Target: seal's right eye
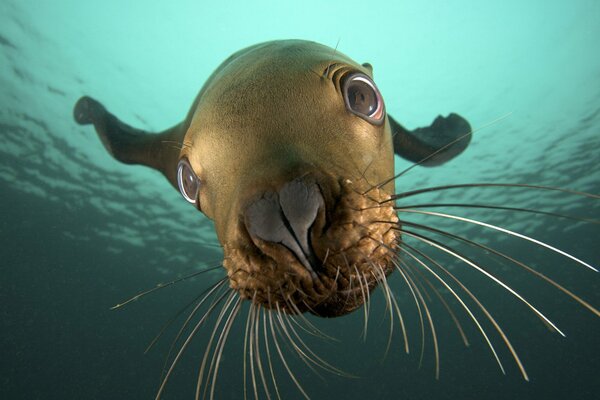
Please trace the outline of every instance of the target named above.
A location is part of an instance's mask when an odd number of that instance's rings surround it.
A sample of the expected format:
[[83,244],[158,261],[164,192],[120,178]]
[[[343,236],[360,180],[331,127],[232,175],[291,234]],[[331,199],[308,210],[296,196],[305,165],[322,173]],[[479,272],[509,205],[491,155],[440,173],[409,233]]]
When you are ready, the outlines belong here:
[[194,172],[191,166],[188,161],[184,158],[179,161],[177,172],[177,181],[179,189],[183,197],[189,202],[193,204],[197,204],[198,193],[200,185],[200,181]]
[[384,120],[385,112],[382,96],[372,80],[366,75],[362,73],[352,73],[345,78],[343,82],[343,94],[347,110],[356,115],[374,124],[378,125],[382,124]]

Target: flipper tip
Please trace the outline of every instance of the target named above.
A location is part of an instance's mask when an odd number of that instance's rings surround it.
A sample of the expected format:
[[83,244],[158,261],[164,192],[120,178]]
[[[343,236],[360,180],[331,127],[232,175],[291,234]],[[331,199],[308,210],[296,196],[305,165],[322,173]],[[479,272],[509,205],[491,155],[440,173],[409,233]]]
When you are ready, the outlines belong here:
[[105,112],[104,108],[99,102],[92,98],[88,96],[82,96],[76,103],[74,107],[73,113],[75,121],[79,124],[82,125],[92,124],[97,118],[100,114]]

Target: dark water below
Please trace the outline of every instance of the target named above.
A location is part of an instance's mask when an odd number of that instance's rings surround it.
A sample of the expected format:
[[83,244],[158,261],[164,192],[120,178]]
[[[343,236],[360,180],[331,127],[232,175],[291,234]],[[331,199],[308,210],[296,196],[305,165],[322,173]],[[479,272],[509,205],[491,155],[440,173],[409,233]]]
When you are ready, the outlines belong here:
[[[93,133],[72,123],[72,105],[81,94],[93,94],[129,123],[147,129],[159,130],[181,119],[208,74],[233,51],[263,40],[297,37],[333,45],[341,37],[340,50],[358,60],[372,63],[389,112],[410,127],[428,124],[439,113],[460,112],[477,128],[508,114],[506,118],[476,133],[470,149],[456,160],[438,169],[416,169],[396,183],[399,190],[449,183],[504,182],[543,184],[600,194],[600,19],[600,6],[595,1],[519,2],[426,2],[390,2],[368,7],[359,2],[286,6],[269,2],[199,5],[191,1],[169,6],[145,2],[45,2],[4,0],[0,5],[0,290],[0,399],[147,399],[155,396],[168,347],[181,321],[146,355],[144,350],[163,324],[221,274],[193,279],[162,290],[118,311],[108,308],[144,289],[177,278],[201,266],[216,265],[221,257],[211,223],[185,204],[160,175],[142,168],[121,166],[108,157]],[[508,293],[455,262],[446,260],[494,314],[516,348],[532,381],[526,383],[489,322],[484,324],[507,370],[504,377],[468,316],[447,296],[472,345],[465,349],[451,319],[435,297],[429,302],[440,344],[441,376],[436,381],[432,339],[427,329],[423,365],[419,368],[420,328],[412,297],[397,275],[390,282],[405,313],[412,352],[406,356],[397,322],[390,353],[383,359],[388,330],[381,293],[375,292],[367,341],[360,337],[364,321],[360,311],[339,319],[311,321],[341,342],[305,338],[319,356],[361,377],[352,380],[321,371],[322,380],[289,351],[287,360],[312,398],[369,399],[597,399],[600,363],[600,319],[546,284],[510,265],[500,265],[481,253],[478,258],[543,311],[568,335],[565,339],[552,332]],[[600,277],[582,266],[523,241],[459,223],[435,225],[499,248],[545,273],[595,306],[600,306]],[[447,209],[443,211],[495,223],[548,242],[596,266],[600,265],[599,225],[518,213]],[[424,197],[418,201],[478,202],[540,209],[599,220],[600,201],[561,193],[497,188],[456,191]],[[230,335],[217,385],[216,398],[243,398],[242,364],[245,311]],[[201,331],[167,387],[164,399],[193,399],[199,364],[211,329]],[[279,362],[276,366],[282,399],[302,398]],[[398,170],[408,166],[398,159]]]

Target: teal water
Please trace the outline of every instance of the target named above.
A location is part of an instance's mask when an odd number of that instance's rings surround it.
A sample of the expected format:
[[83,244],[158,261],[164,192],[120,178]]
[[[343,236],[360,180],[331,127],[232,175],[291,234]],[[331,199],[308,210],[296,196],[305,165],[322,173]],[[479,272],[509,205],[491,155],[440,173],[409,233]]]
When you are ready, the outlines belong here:
[[[541,184],[600,194],[600,3],[593,1],[517,1],[277,2],[156,2],[155,1],[0,1],[0,235],[0,399],[146,399],[155,396],[168,347],[182,320],[146,355],[143,351],[162,325],[219,275],[187,281],[162,290],[118,311],[108,308],[142,290],[183,275],[199,267],[218,264],[221,255],[210,222],[188,206],[159,174],[141,167],[122,166],[109,157],[91,129],[74,124],[71,107],[82,94],[94,95],[130,125],[156,131],[180,122],[205,79],[231,52],[261,41],[290,38],[313,40],[334,47],[356,60],[372,64],[389,113],[410,128],[429,124],[436,115],[456,112],[466,117],[477,130],[468,151],[448,164],[434,169],[416,168],[396,183],[399,191],[447,183],[502,182]],[[384,359],[388,328],[382,295],[375,295],[368,337],[362,340],[362,312],[331,320],[310,319],[341,342],[309,340],[319,355],[361,378],[349,379],[321,371],[322,379],[289,352],[289,362],[312,398],[368,399],[549,398],[591,399],[599,396],[600,320],[555,289],[512,267],[490,262],[499,275],[542,309],[566,334],[566,339],[552,332],[505,291],[476,276],[464,275],[510,337],[532,380],[525,383],[498,335],[491,335],[507,371],[503,376],[476,329],[456,304],[452,304],[472,344],[465,349],[451,319],[433,297],[430,302],[440,343],[441,375],[436,381],[432,342],[427,329],[423,362],[419,369],[420,327],[413,300],[397,276],[390,282],[406,312],[412,348],[406,356],[397,325],[391,350]],[[599,225],[518,213],[447,209],[443,210],[501,225],[555,245],[596,266],[600,264]],[[459,224],[436,224],[500,249],[534,266],[596,306],[600,306],[600,277],[582,266],[516,239]],[[600,217],[600,201],[561,193],[499,189],[471,189],[418,199],[486,203],[532,208],[595,219]],[[243,323],[235,324],[219,375],[217,398],[242,398]],[[199,335],[168,386],[164,399],[193,398],[199,365],[210,330]],[[281,365],[277,368],[282,399],[302,398]],[[410,164],[397,158],[398,171]]]

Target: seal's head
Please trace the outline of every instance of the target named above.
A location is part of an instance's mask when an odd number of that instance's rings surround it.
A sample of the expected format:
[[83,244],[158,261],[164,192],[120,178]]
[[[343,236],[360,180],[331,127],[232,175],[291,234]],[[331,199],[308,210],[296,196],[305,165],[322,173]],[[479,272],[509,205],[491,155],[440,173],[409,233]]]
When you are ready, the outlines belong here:
[[308,311],[323,316],[338,316],[351,311],[363,303],[367,294],[391,271],[395,234],[389,222],[397,222],[392,201],[379,205],[393,194],[393,182],[376,189],[372,187],[393,176],[393,143],[382,97],[373,80],[369,66],[362,66],[327,47],[308,42],[284,41],[255,46],[233,55],[211,77],[199,95],[194,113],[183,143],[178,172],[181,193],[214,221],[219,239],[224,248],[224,263],[232,287],[244,297],[270,308],[275,306],[292,313]]
[[159,134],[151,134],[124,124],[91,97],[82,97],[75,106],[74,117],[81,124],[93,124],[107,150],[117,159],[125,163],[142,164],[160,170],[184,197],[213,220],[225,255],[224,263],[232,288],[254,303],[295,313],[309,311],[320,316],[337,316],[352,311],[365,301],[370,291],[391,272],[398,225],[391,198],[394,192],[394,153],[423,165],[438,165],[461,153],[469,142],[470,125],[456,114],[436,118],[431,126],[409,132],[386,113],[383,99],[373,80],[370,64],[360,65],[333,49],[307,41],[274,41],[247,48],[231,56],[216,70],[203,87],[183,122]]

